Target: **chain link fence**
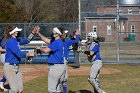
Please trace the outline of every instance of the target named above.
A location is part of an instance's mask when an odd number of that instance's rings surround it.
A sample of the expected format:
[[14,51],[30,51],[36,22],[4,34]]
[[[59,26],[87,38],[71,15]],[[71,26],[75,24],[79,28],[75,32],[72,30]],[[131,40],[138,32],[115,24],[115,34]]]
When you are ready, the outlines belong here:
[[[140,28],[139,23],[140,25],[140,19],[139,4],[134,4],[135,0],[131,3],[127,4],[127,1],[125,0],[118,0],[119,4],[118,5],[119,7],[117,15],[117,1],[113,0],[115,1],[109,0],[111,1],[101,1],[83,0],[79,0],[80,5],[80,12],[79,10],[80,16],[81,28],[82,32],[86,34],[91,31],[96,32],[97,32],[100,41],[101,47],[101,54],[103,62],[112,63],[140,63],[139,58],[140,60],[140,41]],[[117,16],[119,16],[119,19],[117,19]]]
[[[140,63],[139,61],[140,57],[140,25],[139,27],[140,22],[140,18],[139,5],[121,5],[119,8],[119,21],[117,21],[117,7],[113,0],[110,2],[106,2],[106,3],[99,0],[100,1],[84,0],[79,0],[79,24],[78,22],[68,23],[1,23],[0,26],[0,35],[4,34],[3,33],[3,27],[7,26],[8,25],[14,25],[23,28],[23,30],[21,33],[21,37],[27,37],[31,31],[31,30],[35,25],[39,25],[41,28],[41,32],[44,36],[49,37],[52,29],[55,27],[61,27],[65,29],[65,30],[69,30],[69,37],[72,33],[72,32],[80,26],[81,32],[81,38],[82,40],[86,40],[87,36],[87,32],[88,33],[92,31],[97,32],[100,41],[101,47],[101,54],[103,62],[112,63],[119,63],[117,62],[124,63],[129,63],[127,62],[134,63]],[[85,54],[80,54],[80,63],[84,63],[88,62],[86,58],[87,58]],[[40,40],[39,36],[35,36],[34,40]],[[26,45],[22,47],[26,47],[29,45]],[[119,57],[119,62],[118,60]]]
[[[139,62],[140,56],[140,44],[139,39],[140,41],[140,35],[139,31],[134,32],[136,33],[132,33],[129,31],[125,32],[121,31],[120,33],[119,31],[119,47],[120,63],[123,62],[127,62],[125,61],[132,63]],[[40,31],[44,36],[49,37],[51,32],[52,28],[57,27],[63,27],[65,29],[69,30],[69,36],[71,35],[74,30],[78,28],[78,23],[2,23],[4,24],[0,24],[0,35],[4,34],[3,33],[3,28],[8,25],[15,25],[15,26],[23,28],[23,30],[20,34],[23,38],[28,36],[31,31],[31,30],[35,25],[39,25],[41,27],[41,31]],[[112,33],[113,36],[109,36],[111,37],[108,39],[103,39],[104,36],[105,38],[106,31],[99,31],[100,33],[97,32],[99,37],[101,37],[101,43],[100,41],[101,47],[101,54],[103,62],[112,63],[116,63],[117,61],[117,43],[116,39],[112,40],[117,36],[117,34],[114,28],[114,31]],[[82,26],[81,37],[83,41],[84,39],[85,41],[87,32],[86,29],[87,24],[86,26],[83,22]],[[87,56],[81,53],[80,55],[80,59],[81,63],[88,63]],[[21,47],[26,49],[28,48],[34,48],[36,46],[42,46],[41,44],[32,45],[31,44],[22,46]],[[33,40],[34,41],[40,41],[40,38],[37,36],[35,36]],[[70,57],[73,61],[73,54],[74,53],[70,52]],[[45,43],[43,46],[46,46]],[[102,24],[104,22],[103,20]],[[85,49],[87,48],[82,48]],[[112,22],[113,24],[113,21]]]

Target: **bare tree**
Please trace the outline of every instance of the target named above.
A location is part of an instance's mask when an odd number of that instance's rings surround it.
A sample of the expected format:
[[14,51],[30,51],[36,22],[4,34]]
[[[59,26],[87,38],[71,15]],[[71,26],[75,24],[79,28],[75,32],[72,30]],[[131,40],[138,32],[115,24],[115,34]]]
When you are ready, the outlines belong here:
[[23,6],[24,6],[26,12],[25,14],[27,18],[27,21],[25,22],[39,22],[37,21],[46,22],[72,22],[76,21],[78,17],[77,16],[78,4],[77,0],[17,0],[15,1],[16,5]]
[[[1,10],[0,15],[5,15],[7,16],[2,16],[0,19],[1,22],[7,22],[4,20],[8,20],[10,22],[39,22],[37,21],[42,22],[77,22],[78,18],[78,0],[0,0],[1,4],[0,4],[2,8],[0,9]],[[112,5],[117,1],[115,0],[87,0],[83,1],[81,0],[82,2],[82,6],[84,6],[80,9],[84,12],[90,11],[96,11],[96,8],[99,7],[104,7],[104,5]],[[9,3],[3,3],[5,2],[11,2]],[[6,9],[3,9],[3,8],[4,7]],[[3,11],[4,10],[5,10],[5,12]],[[11,11],[10,9],[11,7]],[[8,11],[10,12],[7,12]]]
[[64,18],[60,18],[65,22],[76,22],[78,19],[78,0],[62,0],[61,7],[62,5],[62,9],[63,11],[61,13],[61,17],[62,17]]
[[18,4],[21,4],[25,6],[25,8],[28,20],[27,18],[27,22],[36,22],[40,20],[41,20],[42,16],[45,14],[43,10],[44,10],[43,7],[44,9],[45,0],[20,0],[22,1]]
[[[23,21],[25,16],[24,15],[24,8],[21,7],[23,6],[15,6],[15,4],[13,0],[0,0],[0,22],[19,22]],[[19,16],[20,14],[20,18]]]

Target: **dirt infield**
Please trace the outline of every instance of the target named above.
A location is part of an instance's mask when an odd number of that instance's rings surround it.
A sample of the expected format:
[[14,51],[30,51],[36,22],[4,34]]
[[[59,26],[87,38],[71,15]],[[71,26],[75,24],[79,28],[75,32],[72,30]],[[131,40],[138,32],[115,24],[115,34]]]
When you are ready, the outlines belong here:
[[[21,64],[20,67],[23,74],[24,82],[26,82],[33,79],[38,77],[41,76],[47,76],[48,72],[48,65],[46,64]],[[81,67],[76,69],[72,69],[74,68],[70,65],[68,67],[68,72],[69,76],[73,76],[84,75],[89,75],[90,67],[92,65],[81,65]],[[107,68],[103,67],[101,70],[101,74],[112,74],[119,73],[122,72],[118,69],[111,68]],[[4,66],[0,65],[0,76],[4,75],[3,74],[2,67]]]

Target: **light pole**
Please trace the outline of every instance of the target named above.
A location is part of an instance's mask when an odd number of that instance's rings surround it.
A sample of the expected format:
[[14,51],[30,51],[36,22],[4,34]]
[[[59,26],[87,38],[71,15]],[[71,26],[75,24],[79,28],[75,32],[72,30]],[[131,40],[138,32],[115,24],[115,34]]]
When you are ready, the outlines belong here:
[[79,31],[81,32],[81,0],[78,0],[78,11],[79,9],[78,21],[79,21],[78,24]]
[[[81,35],[81,0],[78,0],[78,4],[79,14],[78,16],[79,20],[78,19],[79,23],[78,21],[78,27]],[[80,65],[81,58],[79,53],[78,61],[80,62],[78,62]]]
[[119,18],[120,20],[119,13],[119,0],[117,0],[117,60],[119,64],[120,60],[120,51],[119,53],[120,49],[119,44],[120,43],[119,40],[119,31],[120,33],[119,24]]

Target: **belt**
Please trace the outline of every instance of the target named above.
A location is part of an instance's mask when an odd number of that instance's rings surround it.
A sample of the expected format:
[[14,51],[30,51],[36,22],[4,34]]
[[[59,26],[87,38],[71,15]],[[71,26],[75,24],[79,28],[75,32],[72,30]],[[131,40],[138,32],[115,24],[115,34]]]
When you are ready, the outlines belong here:
[[63,63],[48,63],[48,65],[52,65],[59,64],[65,64]]
[[100,60],[102,59],[95,59],[97,60],[93,60],[93,61]]

